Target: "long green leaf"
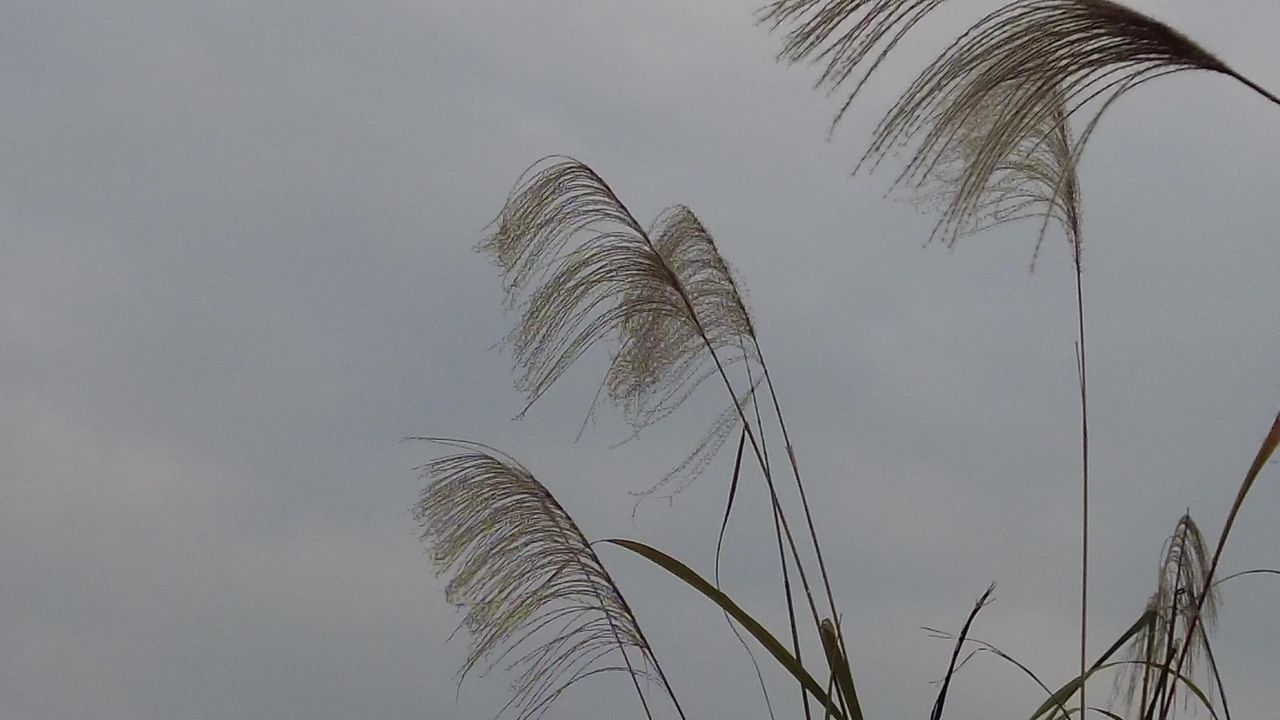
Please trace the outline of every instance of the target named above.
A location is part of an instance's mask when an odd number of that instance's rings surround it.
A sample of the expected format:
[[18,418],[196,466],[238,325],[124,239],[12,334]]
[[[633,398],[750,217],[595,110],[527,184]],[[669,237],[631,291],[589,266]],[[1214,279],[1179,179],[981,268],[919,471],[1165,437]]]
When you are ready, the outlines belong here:
[[[705,596],[736,620],[791,674],[837,719],[844,720],[845,716],[838,706],[801,664],[767,629],[747,613],[728,596],[680,561],[646,544],[628,539],[613,538],[599,541],[619,546],[645,558],[662,568]],[[850,720],[860,720],[859,716]]]
[[820,626],[820,635],[829,666],[845,704],[850,720],[862,720],[863,716],[854,686],[851,668],[847,658],[841,650],[839,636],[836,626],[831,619],[824,619]]
[[1036,720],[1052,708],[1060,706],[1077,691],[1082,683],[1087,677],[1103,667],[1107,660],[1118,651],[1135,635],[1149,625],[1154,622],[1156,615],[1154,610],[1148,610],[1104,653],[1084,675],[1074,678],[1044,701],[1040,707],[1030,716],[1029,720]]

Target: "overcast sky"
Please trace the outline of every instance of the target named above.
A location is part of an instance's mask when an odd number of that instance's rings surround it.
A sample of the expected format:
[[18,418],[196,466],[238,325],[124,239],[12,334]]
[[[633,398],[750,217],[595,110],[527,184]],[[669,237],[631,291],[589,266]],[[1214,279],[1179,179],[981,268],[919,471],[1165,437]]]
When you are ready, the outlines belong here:
[[[918,626],[958,627],[975,597],[994,579],[998,597],[974,629],[1059,685],[1073,674],[1078,606],[1078,456],[1073,284],[1065,242],[1053,234],[1031,274],[1034,225],[964,239],[953,249],[922,246],[934,220],[883,196],[892,174],[849,177],[874,122],[924,62],[991,2],[954,0],[905,43],[828,142],[827,127],[840,100],[811,91],[814,69],[775,64],[779,39],[754,23],[752,2],[662,0],[67,3],[11,1],[0,8],[0,719],[490,718],[508,696],[502,674],[453,684],[467,644],[426,558],[409,510],[422,484],[413,469],[437,451],[399,438],[435,433],[483,440],[523,459],[591,535],[645,538],[708,573],[731,458],[726,457],[673,504],[632,502],[687,450],[687,434],[725,404],[711,387],[673,425],[616,449],[627,428],[609,411],[573,442],[607,358],[593,355],[520,422],[509,357],[494,347],[507,328],[496,271],[472,251],[523,168],[548,153],[570,154],[592,165],[644,221],[677,201],[696,211],[742,278],[817,507],[867,718],[925,717],[950,650]],[[1143,86],[1115,107],[1093,138],[1082,172],[1093,451],[1094,545],[1091,645],[1100,650],[1135,619],[1153,586],[1163,541],[1186,508],[1214,538],[1241,477],[1280,402],[1279,282],[1280,115],[1256,96],[1226,78],[1187,73]],[[718,611],[641,561],[602,548],[692,718],[765,718],[751,671]],[[1253,577],[1228,584],[1216,649],[1238,718],[1273,715],[1280,678],[1280,582]],[[1264,86],[1280,90],[1274,38],[1280,7],[1262,0],[1141,2]],[[725,587],[778,629],[781,618],[758,480],[744,485]],[[1042,697],[1007,664],[981,658],[953,684],[950,718],[1025,717]],[[1280,565],[1280,477],[1268,467],[1239,522],[1223,570]],[[549,718],[639,718],[629,683],[617,677],[585,685]],[[776,702],[794,703],[795,688],[771,673]]]

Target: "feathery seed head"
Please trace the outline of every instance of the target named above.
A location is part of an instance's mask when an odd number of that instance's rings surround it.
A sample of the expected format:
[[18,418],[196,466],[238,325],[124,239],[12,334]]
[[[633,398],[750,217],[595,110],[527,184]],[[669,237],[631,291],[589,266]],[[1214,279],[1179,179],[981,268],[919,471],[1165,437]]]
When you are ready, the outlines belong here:
[[914,187],[917,202],[939,206],[942,215],[932,235],[951,245],[962,235],[1025,219],[1038,219],[1042,221],[1033,256],[1033,263],[1051,219],[1060,225],[1078,263],[1081,244],[1081,199],[1076,166],[1078,143],[1074,142],[1060,92],[1046,95],[1036,127],[1016,144],[1008,155],[997,158],[986,151],[985,142],[999,119],[1012,88],[1005,87],[984,97],[984,103],[970,115],[954,141],[946,145],[922,182]]
[[736,284],[709,234],[688,207],[671,207],[646,231],[600,177],[586,165],[570,158],[549,158],[516,186],[499,216],[497,230],[478,247],[501,267],[510,304],[523,300],[521,321],[508,337],[520,373],[516,382],[532,404],[584,353],[600,340],[614,336],[619,344],[603,384],[609,399],[622,406],[629,422],[638,429],[661,419],[678,407],[714,371],[711,352],[723,353],[722,363],[754,361],[751,320]]
[[[1139,699],[1138,712],[1142,713],[1156,695],[1161,678],[1161,668],[1176,660],[1180,651],[1178,644],[1185,635],[1197,608],[1197,595],[1205,590],[1204,585],[1212,560],[1212,554],[1199,528],[1189,514],[1184,514],[1179,520],[1172,535],[1166,541],[1156,588],[1147,604],[1147,610],[1155,611],[1155,621],[1132,639],[1130,647],[1130,659],[1136,661],[1123,676],[1123,698],[1130,703]],[[1212,587],[1207,590],[1196,631],[1182,671],[1185,676],[1191,677],[1198,658],[1209,654],[1209,635],[1216,625],[1219,591]],[[1167,679],[1161,693],[1173,692]]]
[[653,655],[622,595],[577,525],[542,484],[520,464],[481,447],[463,443],[469,450],[433,460],[424,467],[423,476],[430,481],[414,510],[438,573],[454,573],[445,590],[449,601],[467,609],[463,625],[473,637],[473,647],[460,673],[460,680],[483,659],[490,668],[500,664],[517,673],[511,702],[503,709],[514,708],[521,720],[539,717],[556,698],[578,681],[603,672],[624,672],[647,678]]
[[[898,182],[921,184],[939,160],[954,151],[954,143],[978,143],[972,155],[987,174],[984,179],[975,170],[970,180],[984,188],[992,173],[1028,139],[1038,144],[1049,141],[1056,124],[1046,118],[1059,111],[1067,118],[1089,101],[1099,102],[1098,115],[1123,93],[1148,80],[1185,70],[1210,70],[1243,79],[1224,63],[1179,32],[1154,19],[1110,0],[1015,0],[979,20],[919,75],[881,122],[864,160],[876,160],[913,141],[920,141]],[[1078,140],[1076,154],[1097,123],[1096,114]],[[970,197],[982,190],[967,190],[961,196]]]

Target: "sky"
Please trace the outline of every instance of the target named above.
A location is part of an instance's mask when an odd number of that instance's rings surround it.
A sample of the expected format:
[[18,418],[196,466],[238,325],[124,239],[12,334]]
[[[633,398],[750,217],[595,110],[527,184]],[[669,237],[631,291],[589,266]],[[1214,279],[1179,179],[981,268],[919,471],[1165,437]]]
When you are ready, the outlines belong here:
[[[634,501],[686,452],[690,435],[725,403],[710,386],[674,419],[631,442],[619,414],[604,411],[574,440],[608,359],[604,349],[587,358],[525,416],[500,339],[510,327],[496,270],[473,251],[524,168],[556,152],[591,164],[643,221],[678,202],[696,211],[740,276],[807,476],[867,718],[923,717],[951,649],[919,628],[955,628],[990,581],[999,587],[973,629],[1058,685],[1074,675],[1078,607],[1079,457],[1073,283],[1066,243],[1052,234],[1031,273],[1035,226],[1019,226],[925,247],[933,218],[884,195],[893,173],[850,176],[876,121],[916,71],[992,2],[949,2],[903,44],[828,138],[840,97],[813,91],[816,69],[775,62],[781,39],[755,23],[753,3],[601,0],[150,3],[14,3],[0,9],[0,481],[0,719],[489,718],[507,699],[503,673],[454,682],[469,645],[419,540],[411,508],[424,482],[415,469],[440,450],[403,437],[440,434],[484,441],[522,459],[591,536],[645,539],[708,573],[731,464],[727,456],[671,503]],[[1226,78],[1189,72],[1142,86],[1113,107],[1092,139],[1081,172],[1090,394],[1093,549],[1090,646],[1099,651],[1134,620],[1154,587],[1162,544],[1185,509],[1215,538],[1241,478],[1280,403],[1280,307],[1277,109]],[[599,552],[634,608],[690,717],[766,718],[750,666],[717,610],[641,560],[604,547]],[[1238,717],[1266,715],[1280,686],[1280,582],[1255,576],[1227,585],[1215,648]],[[1264,87],[1280,89],[1271,28],[1280,25],[1280,7],[1263,2],[1144,1],[1135,5],[1178,27]],[[746,478],[724,568],[725,588],[775,629],[783,622],[758,479]],[[948,717],[1026,716],[1043,698],[1013,667],[988,657],[973,660],[953,682]],[[1280,565],[1280,476],[1269,465],[1244,510],[1223,563],[1224,572]],[[617,677],[581,685],[548,718],[643,717],[628,682]],[[769,670],[775,705],[794,709],[794,687]]]

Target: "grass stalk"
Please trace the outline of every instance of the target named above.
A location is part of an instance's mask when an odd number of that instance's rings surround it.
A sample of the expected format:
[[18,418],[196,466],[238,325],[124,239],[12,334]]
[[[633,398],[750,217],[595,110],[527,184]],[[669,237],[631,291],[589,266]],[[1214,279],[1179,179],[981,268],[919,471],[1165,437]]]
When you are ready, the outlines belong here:
[[[803,662],[795,614],[793,597],[785,554],[782,551],[780,514],[776,508],[773,514],[775,534],[778,539],[781,566],[783,573],[784,593],[792,638],[793,648],[797,661]],[[801,683],[800,690],[806,720],[812,720],[809,696]],[[757,426],[763,438],[764,430],[758,401],[752,403]],[[745,368],[750,386],[755,388],[755,382],[749,362]],[[759,350],[759,344],[753,339],[757,356],[761,358],[761,364],[768,382],[768,373]],[[769,465],[768,444],[764,442],[762,448],[765,464]],[[772,383],[769,382],[770,393],[776,408],[776,397],[773,393]],[[787,438],[785,426],[781,426],[785,443]],[[819,555],[820,571],[821,569],[821,556]],[[824,581],[826,576],[823,571]]]
[[[1089,519],[1089,452],[1087,398],[1087,377],[1081,257],[1081,245],[1077,238],[1073,245],[1077,312],[1078,346],[1078,370],[1081,416],[1082,529],[1081,540],[1080,663],[1081,678],[1086,678],[1087,662],[1088,583]],[[1085,720],[1088,706],[1086,700],[1086,683],[1083,679],[1080,687],[1081,699],[1080,708],[1081,720]],[[1072,237],[1079,238],[1078,229]]]
[[[816,632],[820,629],[821,621],[800,554],[776,490],[769,464],[762,448],[763,428],[759,428],[761,435],[759,439],[742,407],[725,367],[699,319],[693,303],[675,273],[657,251],[648,235],[644,233],[643,238],[673,279],[671,286],[677,293],[714,363],[718,374],[724,384],[741,422],[765,480],[776,520],[780,525],[796,565],[796,570],[806,597]],[[761,358],[761,366],[768,377],[767,367]],[[795,624],[793,620],[792,625],[795,633]]]
[[[814,550],[832,618],[838,618],[839,614],[836,607],[828,573],[823,556],[796,458],[794,447],[791,441],[772,379],[763,358],[763,354],[757,339],[753,337],[756,353],[760,359],[766,383],[783,438],[789,462],[797,488],[810,537]],[[847,659],[848,651],[843,636],[841,623],[835,621],[837,638],[842,652]]]

